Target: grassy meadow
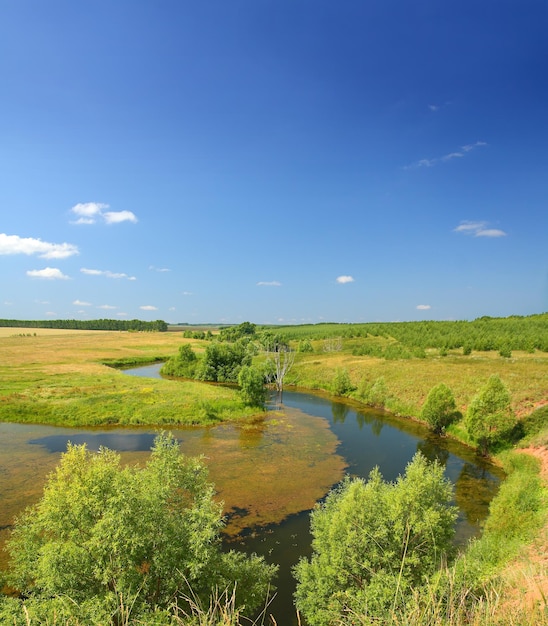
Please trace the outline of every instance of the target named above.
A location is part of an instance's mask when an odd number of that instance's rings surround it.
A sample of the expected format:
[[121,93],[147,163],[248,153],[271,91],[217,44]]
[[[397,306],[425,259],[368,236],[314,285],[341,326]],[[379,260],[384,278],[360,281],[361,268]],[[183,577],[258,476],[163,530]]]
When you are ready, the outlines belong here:
[[[0,328],[0,420],[78,426],[113,424],[173,424],[212,423],[229,420],[257,412],[241,404],[234,389],[190,381],[178,381],[143,379],[125,376],[113,367],[143,364],[164,360],[177,353],[180,346],[188,342],[198,354],[207,346],[207,341],[184,338],[182,332],[130,332],[73,330]],[[454,394],[458,410],[464,414],[471,399],[492,374],[498,374],[510,390],[514,412],[522,419],[548,402],[548,353],[540,350],[524,351],[513,350],[509,359],[494,351],[473,351],[464,355],[462,349],[449,349],[440,354],[439,349],[427,348],[420,358],[388,358],[370,355],[400,344],[391,337],[370,335],[354,337],[335,336],[342,328],[334,324],[329,330],[333,337],[309,340],[310,351],[298,351],[303,331],[293,330],[297,338],[290,340],[291,347],[297,350],[295,362],[285,381],[287,385],[330,392],[334,390],[334,379],[337,372],[346,372],[354,390],[347,395],[358,401],[368,401],[363,390],[381,381],[383,397],[376,403],[396,415],[417,418],[430,389],[441,382],[449,386]]]
[[338,368],[346,370],[354,387],[383,378],[388,392],[387,409],[403,416],[417,417],[429,391],[436,384],[444,381],[453,391],[458,408],[463,414],[471,398],[492,374],[499,374],[508,386],[512,396],[513,407],[518,416],[524,416],[548,402],[548,353],[514,352],[512,358],[504,358],[493,352],[474,353],[464,356],[461,351],[453,350],[443,357],[433,350],[424,357],[396,360],[365,356],[354,356],[351,351],[356,340],[342,340],[341,350],[323,352],[322,341],[312,342],[314,353],[298,353],[294,366],[287,378],[288,383],[308,388],[330,390],[335,372]]
[[[0,421],[26,422],[68,426],[130,425],[209,424],[251,416],[258,411],[244,406],[234,389],[190,381],[154,380],[128,376],[108,365],[143,364],[165,359],[175,353],[183,342],[190,341],[175,333],[90,331],[41,329],[30,332],[26,329],[0,328]],[[200,350],[200,342],[192,342],[195,349]]]

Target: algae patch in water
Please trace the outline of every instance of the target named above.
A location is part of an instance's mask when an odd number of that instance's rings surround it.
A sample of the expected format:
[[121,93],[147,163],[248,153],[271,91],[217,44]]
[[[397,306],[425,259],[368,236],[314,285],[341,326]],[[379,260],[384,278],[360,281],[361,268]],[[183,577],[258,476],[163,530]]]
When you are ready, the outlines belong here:
[[[205,428],[186,428],[172,429],[174,436],[180,440],[183,453],[190,456],[202,456],[210,472],[210,480],[215,484],[218,499],[223,501],[228,522],[227,533],[233,535],[246,528],[280,522],[289,515],[312,508],[342,477],[345,467],[345,460],[336,453],[338,441],[326,420],[286,408],[283,412],[265,414],[262,418],[253,422]],[[122,463],[145,463],[154,434],[133,429],[89,430],[56,428],[47,426],[11,424],[0,424],[0,568],[5,565],[5,555],[1,549],[14,518],[41,497],[47,475],[55,468],[68,441],[87,444],[91,450],[102,444],[121,451]]]
[[[342,478],[346,465],[345,460],[336,453],[338,441],[325,420],[286,407],[282,415],[267,416],[261,421],[248,425],[218,427],[210,430],[206,445],[201,447],[213,481],[228,517],[227,534],[238,534],[243,528],[280,522],[289,515],[310,509]],[[197,454],[188,440],[182,444],[184,453]]]

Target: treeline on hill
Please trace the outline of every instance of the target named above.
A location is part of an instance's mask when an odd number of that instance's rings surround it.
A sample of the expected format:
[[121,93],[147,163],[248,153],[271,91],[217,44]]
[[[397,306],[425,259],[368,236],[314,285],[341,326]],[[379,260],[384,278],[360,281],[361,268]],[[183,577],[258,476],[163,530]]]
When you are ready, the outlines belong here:
[[148,322],[136,319],[130,320],[99,319],[91,320],[60,319],[56,320],[22,320],[0,319],[0,327],[31,328],[65,329],[88,330],[142,331],[148,331],[165,332],[169,329],[167,324],[164,320],[159,320]]
[[[323,340],[337,337],[346,338],[375,337],[395,340],[401,345],[396,358],[401,358],[407,356],[402,352],[409,352],[408,356],[422,356],[425,349],[453,350],[462,348],[464,353],[468,354],[472,351],[498,351],[506,355],[513,350],[548,352],[548,313],[528,316],[513,316],[505,318],[482,317],[471,321],[433,321],[344,324],[325,323],[305,325],[263,327],[270,328],[288,341]],[[356,354],[370,354],[390,358],[390,351],[395,348],[385,347],[388,353],[384,354],[381,347],[367,344],[356,348]]]

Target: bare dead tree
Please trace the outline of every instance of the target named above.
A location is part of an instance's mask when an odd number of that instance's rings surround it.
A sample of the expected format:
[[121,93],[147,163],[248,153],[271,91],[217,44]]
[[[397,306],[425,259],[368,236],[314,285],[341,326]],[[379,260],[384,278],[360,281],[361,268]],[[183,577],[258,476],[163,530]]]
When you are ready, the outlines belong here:
[[278,344],[268,351],[269,360],[273,363],[273,368],[270,377],[278,393],[278,402],[281,403],[282,399],[284,380],[287,374],[291,368],[294,362],[296,353],[290,349],[286,344]]

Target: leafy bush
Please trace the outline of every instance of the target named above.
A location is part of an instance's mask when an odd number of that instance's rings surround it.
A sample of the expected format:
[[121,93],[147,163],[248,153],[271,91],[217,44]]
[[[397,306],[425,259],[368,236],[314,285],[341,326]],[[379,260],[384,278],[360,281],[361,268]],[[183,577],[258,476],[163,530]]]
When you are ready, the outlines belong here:
[[378,377],[373,383],[369,383],[366,379],[362,379],[358,388],[357,393],[358,397],[365,403],[371,406],[381,408],[385,407],[387,401],[389,396],[384,377]]
[[252,366],[245,366],[240,369],[238,376],[238,382],[240,386],[240,396],[245,404],[252,406],[263,407],[266,400],[266,388],[264,384],[264,375],[260,370]]
[[498,375],[492,375],[476,396],[472,400],[467,411],[465,422],[468,433],[478,445],[483,455],[487,455],[488,451],[496,444],[504,442],[510,435],[516,424],[516,418],[511,408],[509,391]]
[[431,429],[438,434],[444,431],[445,429],[457,416],[455,399],[453,393],[449,387],[442,382],[431,389],[423,406],[421,412],[421,418],[428,423]]
[[197,379],[216,382],[237,382],[239,372],[241,367],[251,365],[252,358],[247,348],[247,344],[244,340],[240,340],[235,343],[224,343],[214,342],[208,345],[203,356],[198,365],[195,375]]
[[310,559],[301,559],[294,571],[297,579],[296,605],[311,626],[329,626],[336,623],[346,623],[342,616],[355,615],[363,616],[362,624],[369,623],[368,619],[382,621],[393,607],[403,605],[405,594],[423,584],[426,578],[434,574],[441,566],[445,555],[450,553],[456,515],[456,509],[450,505],[452,497],[452,485],[443,475],[443,469],[438,463],[430,464],[421,454],[417,454],[407,468],[404,477],[400,476],[395,484],[385,483],[378,469],[372,471],[367,482],[361,479],[347,479],[328,495],[324,503],[316,506],[311,516],[311,523],[313,555]]
[[110,616],[112,623],[122,622],[120,603],[127,603],[135,613],[167,608],[190,592],[206,603],[215,589],[236,588],[238,606],[252,610],[264,597],[275,568],[265,564],[262,558],[234,552],[222,553],[220,541],[222,507],[213,500],[213,486],[207,482],[207,471],[199,460],[181,456],[178,444],[172,436],[160,435],[156,439],[149,461],[145,467],[121,467],[119,454],[104,448],[96,454],[90,453],[85,446],[69,446],[56,471],[50,476],[41,501],[26,511],[17,521],[7,545],[11,558],[11,569],[7,581],[28,598],[46,606],[56,599],[69,598],[76,616],[87,606],[97,615]]
[[305,340],[301,340],[298,345],[298,352],[306,353],[310,353],[314,351],[311,343],[310,340],[306,339]]
[[337,368],[331,386],[331,390],[334,395],[341,396],[345,395],[349,393],[355,389],[351,382],[348,371],[344,368]]
[[183,344],[179,349],[179,351],[177,355],[169,359],[161,368],[161,373],[165,375],[186,378],[194,378],[197,366],[198,360],[196,355],[189,344]]

